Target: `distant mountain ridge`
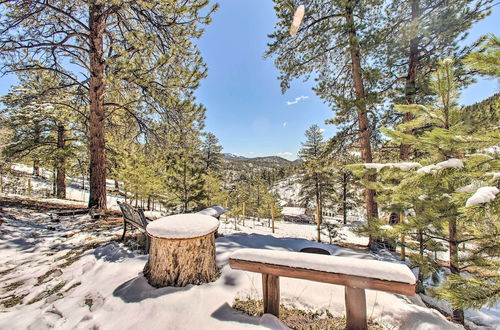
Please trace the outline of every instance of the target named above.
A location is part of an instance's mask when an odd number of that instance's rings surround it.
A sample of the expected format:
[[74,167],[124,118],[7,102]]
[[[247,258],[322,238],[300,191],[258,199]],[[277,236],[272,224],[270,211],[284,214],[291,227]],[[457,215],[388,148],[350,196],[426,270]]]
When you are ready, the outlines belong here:
[[224,153],[224,158],[227,160],[245,161],[259,163],[270,163],[289,164],[295,162],[299,162],[303,160],[299,159],[292,161],[289,160],[279,156],[274,156],[252,157],[252,158],[236,155],[237,154],[228,153]]

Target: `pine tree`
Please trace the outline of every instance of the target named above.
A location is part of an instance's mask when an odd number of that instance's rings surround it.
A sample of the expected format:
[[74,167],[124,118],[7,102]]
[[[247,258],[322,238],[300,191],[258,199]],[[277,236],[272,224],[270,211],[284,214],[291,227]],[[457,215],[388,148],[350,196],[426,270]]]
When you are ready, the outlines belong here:
[[[360,188],[359,180],[348,167],[351,164],[359,163],[359,157],[343,145],[341,147],[336,145],[335,138],[329,141],[328,150],[331,175],[332,193],[331,203],[335,210],[341,214],[344,224],[347,224],[347,215],[349,211],[361,205],[362,197],[359,192]],[[329,151],[333,149],[330,153]]]
[[[435,106],[411,105],[402,105],[395,108],[402,113],[411,112],[414,119],[398,126],[398,130],[384,130],[397,143],[406,143],[412,145],[422,156],[420,162],[431,164],[414,171],[396,172],[398,168],[405,169],[419,167],[414,163],[388,164],[365,164],[364,167],[370,169],[388,169],[388,183],[379,186],[379,190],[386,190],[384,201],[389,208],[406,215],[407,222],[399,225],[396,231],[405,234],[416,230],[420,253],[412,261],[422,268],[422,273],[431,270],[435,265],[423,249],[428,250],[439,249],[439,242],[446,242],[449,255],[450,274],[435,294],[451,303],[453,308],[453,320],[464,323],[463,307],[475,307],[498,298],[498,291],[490,291],[488,295],[481,291],[464,300],[464,292],[472,292],[479,282],[490,288],[498,288],[499,278],[495,271],[498,267],[498,262],[492,256],[499,253],[498,236],[499,217],[494,212],[498,207],[498,198],[491,204],[478,206],[478,212],[467,207],[466,199],[471,197],[470,186],[486,186],[491,180],[491,173],[498,172],[500,163],[497,154],[488,154],[488,148],[496,146],[500,140],[500,135],[489,126],[472,130],[466,123],[463,111],[457,104],[456,82],[454,81],[453,60],[449,59],[443,61],[431,85],[438,95],[435,100]],[[461,284],[460,289],[452,287],[452,283]],[[409,128],[415,134],[407,134]],[[379,197],[384,200],[384,194]]]
[[314,205],[316,209],[317,239],[320,243],[320,238],[322,218],[322,210],[325,200],[329,198],[329,191],[331,187],[329,172],[326,160],[325,147],[326,147],[321,130],[318,125],[312,125],[305,133],[306,141],[302,143],[302,147],[299,153],[299,157],[303,159],[303,169],[300,178],[300,182],[302,186],[301,193],[302,200],[305,206]]
[[167,127],[166,154],[165,158],[166,174],[165,182],[167,193],[172,194],[174,198],[168,203],[172,206],[180,206],[182,212],[187,212],[200,206],[205,197],[204,182],[206,173],[201,148],[202,143],[201,138],[201,132],[203,125],[205,110],[203,106],[191,103],[194,100],[187,100],[179,102],[175,105],[178,110],[177,121]]
[[[144,129],[161,114],[167,117],[177,110],[166,106],[168,97],[180,98],[188,96],[191,91],[198,87],[199,80],[205,76],[205,67],[199,52],[192,39],[200,37],[203,32],[202,27],[210,22],[210,15],[216,10],[216,6],[205,10],[206,15],[201,14],[209,3],[205,0],[197,0],[181,2],[147,1],[138,0],[125,2],[121,1],[104,2],[96,0],[54,1],[35,2],[25,0],[0,3],[0,11],[3,17],[0,21],[0,54],[5,72],[32,71],[52,72],[66,79],[82,93],[82,99],[88,106],[86,113],[89,126],[90,186],[89,208],[95,206],[100,209],[106,209],[105,127],[106,119],[119,110],[125,111],[131,120],[139,121]],[[123,102],[121,95],[134,90],[139,97],[132,101]],[[61,63],[72,63],[71,69],[64,68]]]
[[203,155],[205,166],[205,171],[219,172],[221,168],[222,158],[222,146],[219,145],[219,141],[216,136],[212,133],[205,133],[204,136],[202,147],[201,147]]
[[[337,1],[315,0],[307,2],[304,21],[296,36],[290,36],[289,29],[294,10],[300,1],[284,1],[275,0],[275,9],[278,19],[274,34],[269,35],[272,40],[266,55],[275,57],[275,66],[282,72],[280,77],[282,90],[286,90],[294,78],[316,76],[317,86],[313,89],[323,99],[333,107],[336,118],[330,122],[341,125],[345,136],[357,135],[362,158],[365,163],[372,162],[373,117],[369,118],[369,112],[376,115],[377,111],[375,104],[378,100],[378,81],[380,77],[378,68],[373,65],[377,49],[381,43],[378,29],[383,18],[381,14],[382,2],[375,0],[365,0],[361,1],[347,0]],[[378,209],[375,200],[375,192],[367,187],[365,191],[365,204],[368,219],[378,218]],[[374,175],[367,175],[366,180],[375,181]]]
[[[433,0],[397,0],[391,2],[386,11],[388,17],[384,34],[385,43],[384,56],[380,57],[384,63],[383,67],[390,71],[385,74],[388,78],[387,84],[391,86],[388,95],[394,103],[409,104],[425,104],[428,100],[432,90],[428,88],[430,75],[438,68],[438,59],[452,56],[458,58],[464,57],[470,47],[459,47],[459,43],[464,40],[467,30],[477,21],[488,15],[491,1],[462,0],[451,3]],[[411,145],[401,143],[400,150],[400,161],[406,161],[409,157]],[[401,117],[400,121],[404,123],[413,119],[410,112],[402,114],[390,112],[389,116]],[[411,134],[413,132],[409,131],[405,133]]]
[[41,163],[46,166],[51,165],[55,170],[55,195],[59,198],[66,198],[66,170],[69,166],[76,145],[75,142],[81,135],[82,128],[81,117],[76,116],[73,109],[78,108],[78,103],[75,97],[75,90],[67,86],[68,82],[61,79],[51,72],[38,72],[32,73],[29,72],[17,75],[20,82],[19,86],[14,86],[2,100],[6,107],[3,111],[6,115],[5,125],[15,132],[12,138],[12,143],[4,150],[11,158],[20,159],[32,158],[34,166],[34,174],[38,175],[38,169]]

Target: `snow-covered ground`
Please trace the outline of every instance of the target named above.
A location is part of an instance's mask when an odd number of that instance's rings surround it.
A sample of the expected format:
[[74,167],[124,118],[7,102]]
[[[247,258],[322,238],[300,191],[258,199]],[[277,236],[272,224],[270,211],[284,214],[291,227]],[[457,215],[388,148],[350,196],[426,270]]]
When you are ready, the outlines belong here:
[[[317,236],[316,224],[297,223],[282,221],[275,221],[275,230],[274,234],[270,225],[270,219],[260,219],[260,221],[254,218],[247,218],[244,225],[241,219],[235,222],[235,218],[229,218],[222,216],[219,231],[225,235],[239,232],[248,233],[256,233],[264,235],[271,235],[275,237],[288,238],[301,238],[309,240],[316,240]],[[355,245],[368,246],[368,238],[355,234],[352,229],[361,223],[349,224],[338,229],[338,234],[333,240],[333,242],[340,242]],[[326,229],[321,229],[321,242],[329,242],[329,237]]]
[[[25,191],[27,191],[27,183],[28,177],[30,178],[31,192],[33,197],[42,197],[52,190],[52,172],[42,168],[40,169],[41,175],[40,177],[31,176],[33,170],[31,166],[17,163],[12,163],[11,169],[25,175],[21,182]],[[83,182],[86,189],[82,189],[82,179],[67,177],[66,198],[68,204],[76,204],[87,205],[89,198],[89,182],[87,181]],[[108,193],[107,196],[107,205],[109,209],[120,210],[117,201],[124,201],[123,197]],[[114,180],[106,180],[108,189],[114,188]],[[52,201],[55,199],[49,198],[42,198],[41,200]]]
[[[86,215],[62,218],[61,222],[52,222],[47,213],[22,208],[4,207],[0,214],[2,220],[0,244],[0,280],[2,284],[0,301],[21,302],[10,307],[0,306],[0,329],[138,329],[231,329],[276,328],[280,324],[270,316],[261,318],[251,317],[230,308],[235,298],[261,298],[261,275],[229,269],[228,258],[234,252],[244,247],[286,251],[298,251],[305,247],[322,247],[337,256],[397,262],[392,254],[378,254],[353,250],[291,237],[298,226],[305,230],[302,224],[277,225],[281,230],[290,229],[289,237],[276,237],[255,228],[232,233],[221,224],[221,232],[227,233],[216,240],[217,263],[221,270],[220,277],[214,282],[198,286],[156,289],[150,286],[141,273],[148,257],[116,240],[121,232],[118,223],[95,225]],[[409,297],[367,290],[367,314],[388,329],[460,329],[435,310],[427,308],[418,296]],[[337,317],[344,314],[344,288],[339,286],[296,279],[281,278],[281,298],[283,303],[303,309],[328,310]]]

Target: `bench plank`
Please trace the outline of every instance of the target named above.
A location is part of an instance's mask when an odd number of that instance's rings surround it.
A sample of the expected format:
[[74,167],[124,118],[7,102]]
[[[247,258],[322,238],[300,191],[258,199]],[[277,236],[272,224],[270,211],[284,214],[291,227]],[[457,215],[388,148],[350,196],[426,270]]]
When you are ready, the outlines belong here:
[[255,262],[230,258],[229,263],[231,268],[259,273],[268,274],[279,276],[303,279],[358,288],[363,289],[370,289],[383,291],[411,296],[415,294],[415,285],[401,282],[389,281],[357,276],[299,268]]

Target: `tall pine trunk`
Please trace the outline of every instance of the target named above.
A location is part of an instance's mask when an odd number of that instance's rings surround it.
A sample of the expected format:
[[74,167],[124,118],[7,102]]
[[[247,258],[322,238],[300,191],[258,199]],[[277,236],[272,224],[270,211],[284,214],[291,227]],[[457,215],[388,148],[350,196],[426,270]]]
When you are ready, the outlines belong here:
[[[40,136],[42,135],[42,131],[40,127],[40,123],[36,120],[34,123],[34,139],[33,144],[35,145],[39,145],[40,143]],[[33,175],[37,177],[41,176],[40,175],[40,159],[36,156],[33,161]]]
[[343,223],[346,224],[347,224],[347,190],[348,178],[348,174],[344,172],[343,174],[342,191],[342,203],[343,219]]
[[[459,244],[457,234],[457,229],[456,218],[453,217],[448,220],[449,232],[449,248],[450,270],[451,274],[460,274],[459,263],[459,259],[458,252]],[[452,317],[453,321],[457,322],[464,325],[464,311],[461,309],[453,309],[452,313]]]
[[[417,232],[419,247],[419,254],[423,259],[424,255],[424,252],[425,248],[424,243],[423,230],[418,228]],[[425,288],[423,283],[424,279],[424,278],[423,274],[421,270],[419,270],[416,288],[416,292],[419,293],[425,293]]]
[[57,185],[56,180],[57,174],[56,167],[53,167],[52,170],[52,196],[56,196],[57,194]]
[[[405,87],[405,97],[407,104],[414,104],[417,91],[416,82],[418,73],[419,59],[419,44],[420,38],[416,36],[410,40],[408,59],[408,70]],[[420,17],[421,13],[419,0],[411,0],[412,9],[411,10],[412,22],[416,22]],[[400,149],[400,159],[404,161],[408,159],[411,145],[406,144],[401,144]],[[413,120],[413,115],[410,113],[405,113],[403,117],[403,123]],[[405,131],[406,134],[413,134],[412,130]]]
[[[360,53],[359,40],[357,36],[353,12],[354,2],[350,1],[346,8],[346,21],[348,28],[348,36],[352,73],[356,98],[359,135],[359,140],[362,160],[366,163],[372,163],[372,158],[371,143],[370,139],[371,135],[367,111],[364,86],[362,75],[361,57]],[[365,203],[368,221],[373,218],[378,218],[378,207],[375,198],[375,190],[367,188],[365,188]],[[372,174],[365,174],[364,180],[373,182],[376,180],[376,176]],[[371,247],[372,239],[370,234],[369,241]]]
[[56,170],[56,194],[57,198],[64,199],[66,198],[65,165],[65,157],[66,157],[64,153],[65,149],[65,134],[66,130],[64,125],[57,125],[57,146],[58,150]]
[[318,174],[315,174],[315,185],[316,193],[315,191],[316,203],[316,215],[317,235],[317,242],[321,242],[321,225],[322,221],[321,212],[321,202],[320,189],[320,185],[319,181]]
[[89,56],[90,68],[89,91],[90,104],[89,125],[89,131],[90,171],[90,193],[88,206],[104,210],[107,208],[106,201],[106,184],[105,161],[105,133],[104,126],[105,122],[104,101],[104,73],[103,42],[104,24],[103,5],[94,2],[90,4],[89,21],[89,25],[90,29],[89,34],[90,49]]

